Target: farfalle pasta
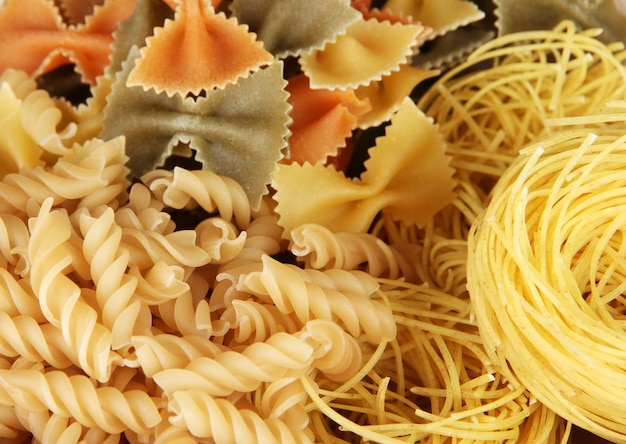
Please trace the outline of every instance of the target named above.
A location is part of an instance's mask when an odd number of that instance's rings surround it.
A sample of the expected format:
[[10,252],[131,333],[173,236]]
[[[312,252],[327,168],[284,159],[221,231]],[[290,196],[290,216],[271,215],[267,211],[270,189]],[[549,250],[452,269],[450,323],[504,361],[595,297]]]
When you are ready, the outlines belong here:
[[[448,166],[450,159],[445,152],[445,145],[432,121],[423,115],[409,99],[405,99],[399,110],[392,118],[385,135],[376,140],[376,146],[369,150],[369,158],[365,163],[366,169],[358,181],[347,179],[343,173],[320,165],[303,164],[279,165],[278,171],[273,176],[273,186],[276,190],[277,212],[280,216],[279,223],[284,227],[286,236],[297,226],[310,221],[325,226],[333,231],[363,232],[368,230],[375,217],[381,211],[409,224],[423,225],[429,218],[454,198],[453,170]],[[306,201],[300,198],[302,191],[309,197]],[[396,140],[402,140],[403,144],[397,144]],[[293,189],[295,183],[300,191]]]
[[340,149],[346,146],[346,141],[362,120],[362,116],[371,110],[369,98],[359,99],[353,90],[339,91],[341,90],[310,89],[309,80],[303,73],[289,79],[286,90],[289,94],[288,102],[292,105],[289,144],[289,161],[301,164],[305,162],[326,164],[329,157],[337,156]]
[[[349,0],[320,0],[307,7],[303,7],[301,3],[296,0],[266,0],[262,2],[247,0],[234,0],[229,7],[240,22],[247,24],[263,44],[264,48],[270,52],[277,58],[282,58],[309,53],[314,50],[321,49],[328,43],[335,41],[338,36],[344,34],[348,26],[358,20],[360,16],[356,10],[350,6]],[[297,21],[298,26],[290,26]]]
[[402,15],[431,28],[435,35],[443,35],[457,28],[479,20],[484,17],[484,12],[479,9],[473,2],[464,0],[387,0],[384,5],[383,10],[387,9]]
[[11,68],[20,69],[33,76],[38,76],[59,66],[70,63],[76,64],[76,68],[86,83],[94,84],[97,76],[102,74],[107,66],[113,40],[112,34],[120,21],[125,19],[131,14],[135,4],[135,0],[119,0],[107,2],[105,6],[93,9],[94,15],[86,18],[84,23],[74,26],[69,26],[65,23],[59,11],[53,2],[45,0],[29,0],[28,5],[29,14],[23,14],[21,1],[10,0],[0,10],[0,42],[3,48],[3,56],[0,70]]
[[[170,96],[177,93],[183,97],[190,93],[196,96],[205,91],[224,88],[228,83],[236,83],[240,77],[245,77],[272,62],[273,58],[244,26],[238,24],[235,18],[228,18],[222,13],[215,13],[213,7],[201,0],[181,0],[176,3],[176,13],[173,20],[167,20],[163,27],[156,29],[153,36],[146,39],[146,45],[127,79],[128,87],[139,86],[145,89],[154,88],[158,94],[163,91]],[[163,59],[167,60],[166,69],[162,66]]]
[[425,28],[420,25],[404,25],[399,23],[393,24],[385,21],[380,22],[375,19],[365,20],[361,19],[350,25],[344,34],[339,35],[335,41],[327,43],[323,48],[301,56],[299,60],[303,71],[310,80],[312,88],[344,89],[357,87],[368,84],[372,81],[379,80],[384,76],[398,70],[400,66],[406,63]]
[[[126,80],[139,53],[137,48],[131,51],[122,71],[118,75],[104,110],[103,138],[110,139],[123,134],[126,139],[126,149],[130,157],[128,165],[134,175],[138,177],[164,164],[167,158],[173,155],[179,144],[187,145],[187,151],[194,150],[196,160],[218,175],[231,177],[242,185],[254,207],[259,205],[261,197],[266,194],[271,172],[275,169],[276,162],[284,157],[288,121],[285,82],[282,76],[282,63],[278,62],[222,89],[208,91],[205,96],[195,98],[158,94],[152,90],[145,91],[141,86],[127,87]],[[130,110],[136,117],[143,116],[137,122],[123,117]],[[256,106],[249,100],[234,100],[240,96],[256,98]],[[258,134],[257,125],[265,129],[262,134]],[[182,116],[187,116],[182,121],[178,120]]]

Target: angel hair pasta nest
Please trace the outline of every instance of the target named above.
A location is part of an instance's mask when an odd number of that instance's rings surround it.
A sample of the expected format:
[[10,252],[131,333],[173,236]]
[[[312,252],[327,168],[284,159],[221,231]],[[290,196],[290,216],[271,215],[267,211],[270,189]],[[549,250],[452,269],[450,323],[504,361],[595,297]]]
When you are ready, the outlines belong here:
[[626,300],[624,296],[626,269],[626,139],[623,126],[589,129],[577,128],[555,134],[527,147],[501,178],[494,189],[488,209],[473,225],[468,241],[467,278],[475,313],[487,351],[498,371],[506,373],[513,386],[525,385],[530,392],[560,415],[585,428],[612,441],[623,442],[626,431],[624,404],[626,397]]

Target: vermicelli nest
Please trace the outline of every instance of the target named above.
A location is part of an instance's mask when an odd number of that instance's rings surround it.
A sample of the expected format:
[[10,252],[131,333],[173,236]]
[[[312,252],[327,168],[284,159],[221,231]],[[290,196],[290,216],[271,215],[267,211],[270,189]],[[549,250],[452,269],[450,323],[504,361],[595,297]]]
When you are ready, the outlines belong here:
[[470,173],[477,183],[476,174],[497,178],[517,156],[519,150],[530,143],[534,143],[552,132],[552,120],[565,117],[589,115],[611,100],[625,99],[626,69],[622,63],[626,55],[623,41],[605,45],[596,39],[599,30],[578,31],[573,22],[565,21],[552,30],[529,31],[502,36],[483,45],[469,56],[467,60],[447,72],[419,99],[418,106],[438,123],[448,145],[448,153],[454,157],[452,163],[460,177]]
[[615,442],[626,442],[626,282],[626,138],[623,126],[598,128],[594,131],[578,128],[556,134],[525,148],[503,175],[493,190],[490,203],[482,216],[473,224],[468,240],[467,279],[476,318],[488,353],[498,371],[507,374],[513,387],[523,384],[531,393],[561,416],[586,429]]

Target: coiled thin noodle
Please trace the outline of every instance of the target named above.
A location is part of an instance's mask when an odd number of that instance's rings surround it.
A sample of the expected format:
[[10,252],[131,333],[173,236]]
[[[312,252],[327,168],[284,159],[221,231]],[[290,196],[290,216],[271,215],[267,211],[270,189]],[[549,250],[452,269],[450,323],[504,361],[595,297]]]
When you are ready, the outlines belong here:
[[471,173],[496,179],[514,159],[521,148],[553,132],[552,119],[590,114],[604,106],[607,101],[625,98],[626,72],[623,61],[626,57],[623,42],[607,45],[594,38],[599,30],[577,31],[573,22],[564,21],[552,30],[541,30],[516,33],[499,37],[483,45],[469,56],[467,60],[446,73],[418,100],[418,106],[439,123],[458,174]]
[[[357,442],[362,438],[381,443],[413,442],[444,443],[459,441],[474,443],[515,441],[529,443],[541,442],[555,443],[568,436],[569,432],[564,421],[545,405],[540,402],[522,386],[512,387],[506,375],[493,366],[472,316],[472,305],[468,296],[458,297],[426,286],[381,279],[381,289],[392,309],[398,328],[398,336],[391,342],[367,351],[362,371],[349,381],[339,384],[317,377],[318,388],[303,378],[303,384],[312,401],[306,408],[311,412],[311,425],[317,436],[325,436],[339,443]],[[317,411],[330,418],[348,432],[339,439],[326,421]]]
[[594,433],[616,442],[626,442],[626,419],[623,408],[626,383],[625,297],[626,254],[626,180],[623,173],[626,163],[626,139],[623,126],[598,128],[592,132],[580,127],[556,134],[526,148],[498,182],[486,211],[473,225],[468,241],[468,285],[486,349],[495,366],[506,374],[514,387],[525,386],[535,397],[565,418]]

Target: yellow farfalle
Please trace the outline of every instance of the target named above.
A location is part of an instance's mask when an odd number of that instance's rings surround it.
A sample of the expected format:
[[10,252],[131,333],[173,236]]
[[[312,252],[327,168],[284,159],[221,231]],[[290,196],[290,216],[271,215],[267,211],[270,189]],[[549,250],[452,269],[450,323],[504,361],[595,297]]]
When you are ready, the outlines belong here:
[[396,112],[405,98],[409,96],[416,85],[425,80],[439,74],[438,70],[429,70],[418,68],[408,65],[403,65],[400,70],[382,78],[380,81],[373,82],[366,86],[362,86],[355,91],[357,97],[362,100],[367,100],[372,108],[368,112],[359,116],[358,127],[362,129],[376,126],[388,121],[392,114]]
[[322,49],[301,55],[299,61],[303,71],[309,77],[312,88],[342,89],[353,88],[368,84],[396,71],[405,63],[412,54],[413,50],[422,32],[431,32],[419,24],[405,25],[401,23],[380,22],[375,19],[357,21],[347,28],[346,34],[338,36],[336,41],[328,44]]
[[413,21],[418,22],[433,29],[435,35],[443,35],[458,28],[482,19],[486,15],[473,2],[462,0],[390,0],[385,3],[383,10],[388,10],[411,17]]
[[377,139],[375,147],[370,150],[370,159],[365,163],[366,169],[359,180],[350,180],[332,167],[307,164],[280,165],[273,177],[273,186],[276,190],[275,199],[278,203],[276,211],[280,216],[279,223],[285,230],[284,235],[288,236],[292,229],[304,223],[317,223],[337,232],[366,232],[379,211],[387,212],[394,218],[411,225],[423,225],[438,211],[453,200],[455,182],[452,177],[454,171],[449,165],[450,158],[445,154],[445,145],[434,122],[422,113],[408,97],[402,103],[397,113],[393,116],[384,136]]

